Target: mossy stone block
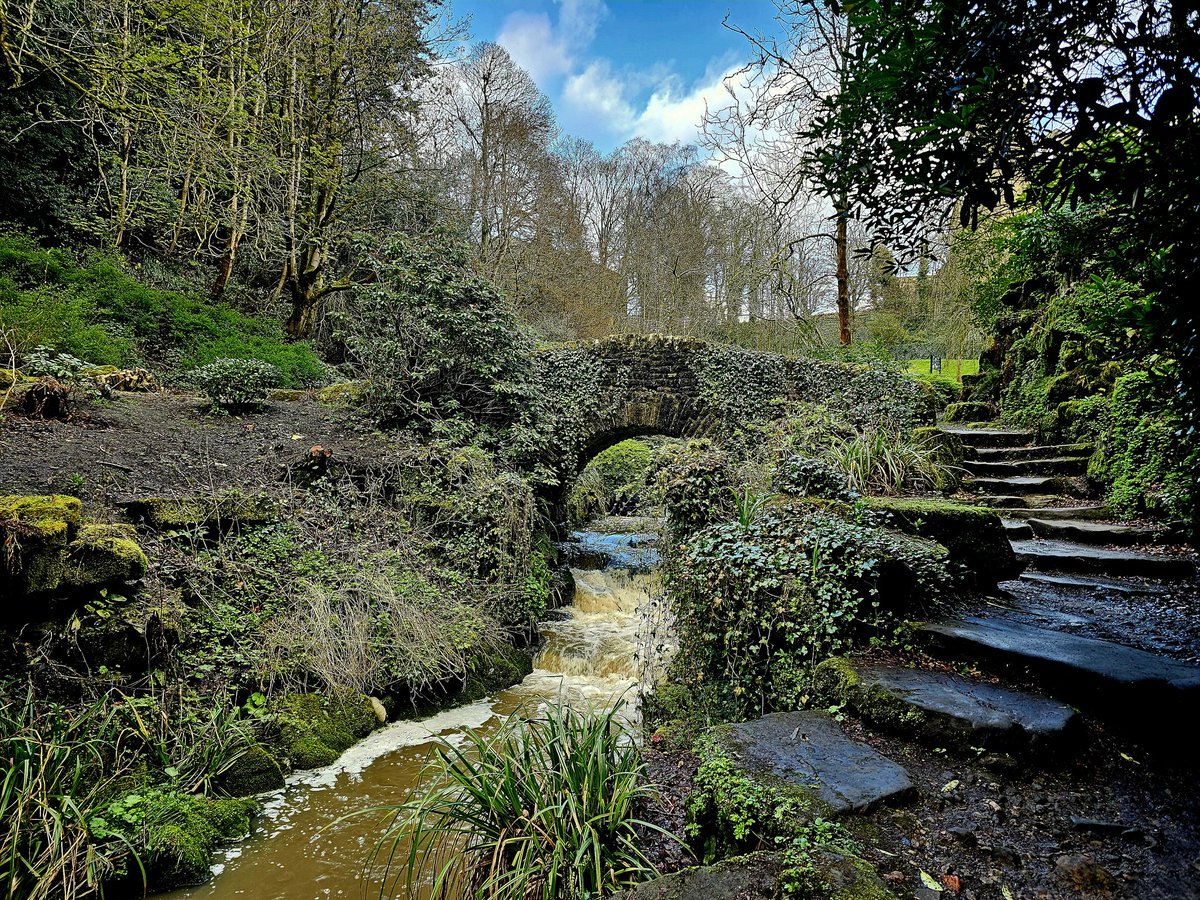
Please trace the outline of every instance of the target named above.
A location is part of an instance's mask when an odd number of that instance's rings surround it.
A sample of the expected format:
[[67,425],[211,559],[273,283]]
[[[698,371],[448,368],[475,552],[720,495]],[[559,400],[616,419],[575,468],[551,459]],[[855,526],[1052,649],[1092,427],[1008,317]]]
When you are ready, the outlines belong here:
[[318,391],[317,398],[320,403],[333,406],[352,406],[361,403],[366,393],[368,385],[363,381],[348,381],[332,384]]
[[252,744],[223,774],[220,779],[220,787],[232,796],[239,797],[253,795],[284,788],[285,783],[283,768],[273,754],[260,744]]
[[75,540],[69,546],[63,573],[63,583],[68,586],[78,587],[141,579],[147,571],[148,559],[136,540],[136,532],[131,526],[119,524],[89,524],[81,527]]
[[949,404],[943,413],[942,420],[949,423],[959,423],[985,421],[991,421],[997,418],[997,410],[995,405],[988,402],[966,401]]
[[146,497],[126,502],[123,507],[131,515],[143,521],[150,527],[156,530],[205,526],[223,527],[264,525],[278,520],[279,506],[275,499],[267,496],[229,493],[214,497]]
[[78,498],[62,495],[0,495],[0,541],[6,546],[0,562],[0,586],[17,594],[37,593],[56,589],[63,583],[66,549],[78,528],[82,504]]
[[983,507],[969,506],[938,499],[868,497],[861,501],[866,508],[890,514],[890,524],[897,530],[936,541],[946,547],[950,559],[966,567],[977,585],[993,586],[998,582],[1018,577],[1024,567],[1017,559],[997,512]]

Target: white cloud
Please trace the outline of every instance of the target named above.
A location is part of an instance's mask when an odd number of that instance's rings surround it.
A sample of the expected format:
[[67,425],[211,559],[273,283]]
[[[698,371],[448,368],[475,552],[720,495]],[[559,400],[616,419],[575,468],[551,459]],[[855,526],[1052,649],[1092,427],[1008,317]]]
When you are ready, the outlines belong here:
[[506,48],[515,61],[530,73],[537,83],[544,86],[546,81],[568,74],[575,66],[575,56],[586,49],[594,39],[597,27],[608,11],[603,0],[561,0],[556,23],[552,23],[548,14],[515,11],[506,18],[496,38],[497,42]]
[[686,143],[696,141],[707,110],[727,105],[729,98],[724,81],[741,67],[737,63],[728,63],[723,66],[710,66],[704,77],[697,81],[690,89],[686,89],[678,79],[673,77],[665,80],[653,91],[630,129],[630,136],[639,136],[654,141],[665,142],[680,141]]
[[573,118],[598,124],[611,133],[618,134],[628,132],[638,115],[625,97],[630,91],[629,81],[616,77],[608,60],[600,59],[591,63],[580,73],[570,76],[563,87],[562,100],[569,108]]

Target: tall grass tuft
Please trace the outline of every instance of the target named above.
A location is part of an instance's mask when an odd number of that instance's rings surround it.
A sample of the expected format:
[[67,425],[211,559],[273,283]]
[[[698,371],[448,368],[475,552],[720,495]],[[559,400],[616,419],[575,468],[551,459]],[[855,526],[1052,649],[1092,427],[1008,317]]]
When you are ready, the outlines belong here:
[[908,488],[921,490],[933,488],[949,476],[951,468],[940,461],[938,448],[934,445],[907,437],[899,429],[880,427],[859,433],[849,439],[837,439],[828,454],[831,461],[846,473],[850,489],[861,494],[896,494]]
[[374,863],[384,865],[386,890],[404,876],[410,897],[429,886],[433,900],[472,898],[479,900],[577,900],[602,897],[658,874],[639,846],[638,829],[663,830],[637,818],[637,806],[652,795],[638,750],[615,719],[616,711],[578,711],[561,702],[549,705],[545,712],[527,720],[518,712],[492,737],[470,730],[464,745],[440,744],[414,791],[415,799],[395,809],[392,824],[375,851]]
[[103,809],[122,753],[122,730],[102,702],[72,714],[62,711],[47,715],[36,709],[30,697],[24,703],[0,702],[0,765],[3,769],[3,781],[0,785],[0,891],[5,896],[26,900],[73,899],[101,892],[103,881],[133,855],[130,847],[118,841],[100,841],[93,833],[91,821]]

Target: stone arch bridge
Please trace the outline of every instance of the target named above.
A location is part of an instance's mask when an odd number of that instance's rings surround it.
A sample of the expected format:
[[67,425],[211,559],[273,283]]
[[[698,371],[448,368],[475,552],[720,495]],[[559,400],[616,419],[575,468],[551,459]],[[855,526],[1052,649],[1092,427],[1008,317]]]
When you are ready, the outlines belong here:
[[932,424],[934,404],[929,386],[901,373],[851,364],[787,356],[685,338],[656,335],[630,335],[549,347],[535,353],[536,383],[550,419],[553,439],[543,462],[554,474],[559,485],[552,500],[557,508],[582,467],[600,451],[635,434],[660,434],[675,437],[709,437],[718,440],[745,422],[779,416],[790,402],[818,402],[840,411],[858,425],[886,419],[902,425]]

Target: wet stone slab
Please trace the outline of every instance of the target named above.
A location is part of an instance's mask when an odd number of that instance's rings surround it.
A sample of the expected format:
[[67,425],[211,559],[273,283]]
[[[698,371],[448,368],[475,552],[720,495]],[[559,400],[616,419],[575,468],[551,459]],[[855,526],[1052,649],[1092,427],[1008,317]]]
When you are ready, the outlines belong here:
[[1033,746],[1061,738],[1077,722],[1077,715],[1071,707],[1061,702],[941,672],[892,666],[864,666],[855,670],[860,684],[867,688],[885,692],[897,700],[916,708],[931,720],[981,743],[990,743]]
[[808,788],[834,814],[868,811],[880,805],[905,801],[915,790],[905,769],[864,743],[850,738],[834,720],[823,714],[810,711],[773,713],[756,720],[731,726],[726,744],[742,765],[752,774],[774,778]]

